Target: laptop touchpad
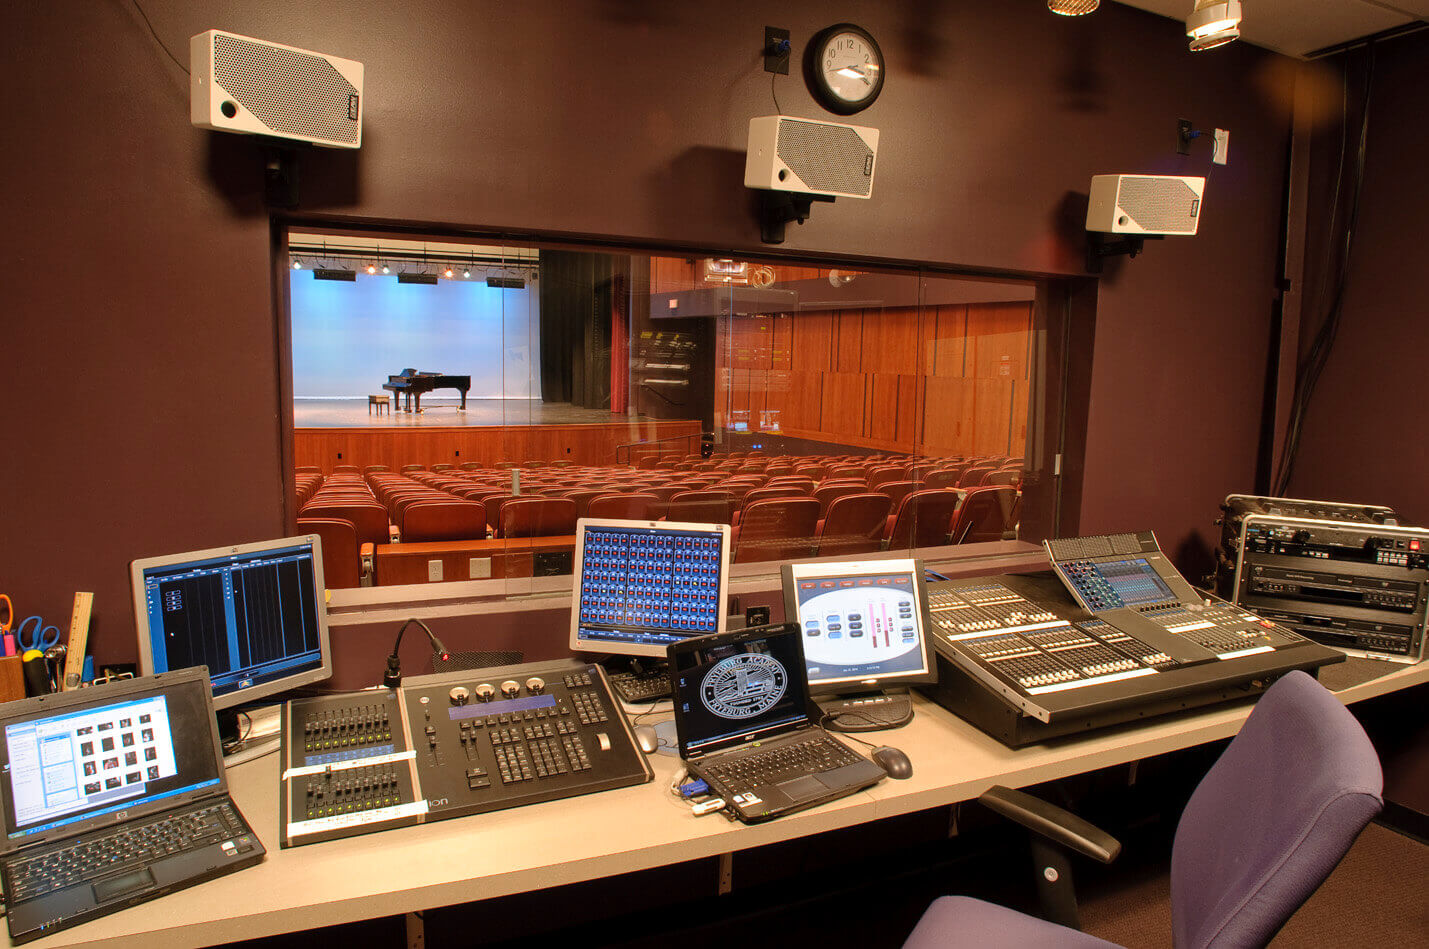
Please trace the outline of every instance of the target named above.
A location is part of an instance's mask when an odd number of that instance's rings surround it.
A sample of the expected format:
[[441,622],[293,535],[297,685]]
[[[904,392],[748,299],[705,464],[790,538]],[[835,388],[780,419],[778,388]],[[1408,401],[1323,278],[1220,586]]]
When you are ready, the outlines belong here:
[[776,786],[791,799],[796,801],[801,800],[817,795],[827,793],[827,788],[825,784],[813,776],[803,776],[780,784]]
[[133,872],[98,882],[93,884],[94,895],[97,903],[103,903],[153,886],[155,881],[148,868],[140,868]]

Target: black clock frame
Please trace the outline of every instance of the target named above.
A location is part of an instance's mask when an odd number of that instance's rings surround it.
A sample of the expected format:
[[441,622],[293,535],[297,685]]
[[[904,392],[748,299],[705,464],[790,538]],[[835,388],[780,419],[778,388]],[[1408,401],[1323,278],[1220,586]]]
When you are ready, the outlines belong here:
[[[826,110],[841,115],[853,115],[871,106],[880,96],[885,80],[886,62],[880,46],[868,31],[852,23],[839,23],[818,32],[806,47],[804,62],[805,80],[812,94]],[[857,34],[876,53],[880,68],[877,79],[869,96],[858,103],[850,103],[837,96],[826,82],[821,66],[823,48],[826,41],[837,34],[846,32]]]

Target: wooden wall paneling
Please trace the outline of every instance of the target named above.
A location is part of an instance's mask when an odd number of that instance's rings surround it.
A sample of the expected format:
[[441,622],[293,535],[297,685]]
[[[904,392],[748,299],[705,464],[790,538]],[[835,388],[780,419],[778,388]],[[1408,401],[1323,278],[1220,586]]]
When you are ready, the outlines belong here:
[[788,386],[783,405],[784,413],[783,427],[815,431],[821,430],[823,413],[823,372],[792,370],[787,374]]
[[918,375],[909,373],[896,375],[897,390],[896,423],[893,437],[898,443],[907,445],[906,450],[912,453],[916,451],[918,440],[918,410],[921,394],[920,381]]
[[993,455],[1008,454],[1009,420],[1013,402],[1013,380],[1009,378],[970,379],[974,391],[972,452],[979,455]]
[[799,312],[791,316],[791,368],[796,370],[824,372],[832,369],[834,315],[829,311]]
[[928,375],[950,378],[963,377],[967,329],[967,305],[958,304],[930,308],[931,318],[925,317],[923,327],[927,333],[924,344],[924,372]]
[[698,261],[691,261],[685,258],[651,257],[651,293],[671,293],[689,290],[698,286],[697,277]]
[[873,438],[891,440],[898,440],[898,404],[900,376],[892,373],[869,373],[869,408],[864,433]]
[[975,397],[972,381],[959,378],[933,376],[925,378],[925,388],[922,449],[929,454],[947,454],[966,453],[972,449],[972,413]]
[[1032,306],[1028,303],[968,304],[968,328],[970,376],[981,378],[1026,378],[1032,326]]
[[784,370],[792,368],[793,315],[789,314],[776,314],[771,319],[771,339],[770,368]]
[[880,310],[872,309],[864,311],[861,367],[863,371],[896,374],[910,374],[918,371],[919,353],[919,310],[915,307],[899,307]]
[[1014,457],[1026,455],[1030,393],[1032,388],[1028,379],[1014,379],[1013,403],[1011,413],[1011,431],[1010,446],[1006,453]]
[[823,376],[823,424],[819,429],[825,433],[843,436],[858,437],[864,435],[865,384],[867,379],[863,373],[846,373],[830,372]]
[[864,330],[864,311],[860,309],[834,311],[835,345],[833,368],[836,373],[858,373],[862,368],[862,354]]

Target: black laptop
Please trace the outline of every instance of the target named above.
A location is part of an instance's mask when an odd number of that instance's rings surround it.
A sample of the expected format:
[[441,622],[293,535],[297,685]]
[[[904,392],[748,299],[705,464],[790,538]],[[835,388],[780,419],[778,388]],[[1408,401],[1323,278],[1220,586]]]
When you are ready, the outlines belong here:
[[681,754],[691,774],[705,781],[744,823],[759,822],[845,796],[877,783],[885,774],[882,768],[856,753],[818,725],[820,712],[809,698],[799,623],[786,623],[682,640],[668,647],[677,735]]
[[206,667],[197,667],[0,705],[0,799],[4,836],[0,849],[0,869],[11,939],[18,944],[260,862],[265,850],[229,797]]

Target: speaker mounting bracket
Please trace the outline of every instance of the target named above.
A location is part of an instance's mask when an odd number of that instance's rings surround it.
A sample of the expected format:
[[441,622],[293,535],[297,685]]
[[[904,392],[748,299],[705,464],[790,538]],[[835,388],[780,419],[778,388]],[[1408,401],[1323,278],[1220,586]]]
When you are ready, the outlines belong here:
[[759,209],[761,238],[764,243],[779,244],[784,242],[787,223],[792,221],[801,224],[810,216],[811,206],[814,201],[831,203],[835,200],[834,196],[796,193],[759,189]]
[[264,164],[264,189],[266,202],[271,208],[292,209],[298,207],[300,191],[299,158],[301,151],[293,142],[275,139],[265,136],[258,136],[262,149]]
[[1103,259],[1124,254],[1134,259],[1143,249],[1145,240],[1161,240],[1165,235],[1153,234],[1126,234],[1116,235],[1095,231],[1088,231],[1087,270],[1092,273],[1101,274],[1103,267]]

